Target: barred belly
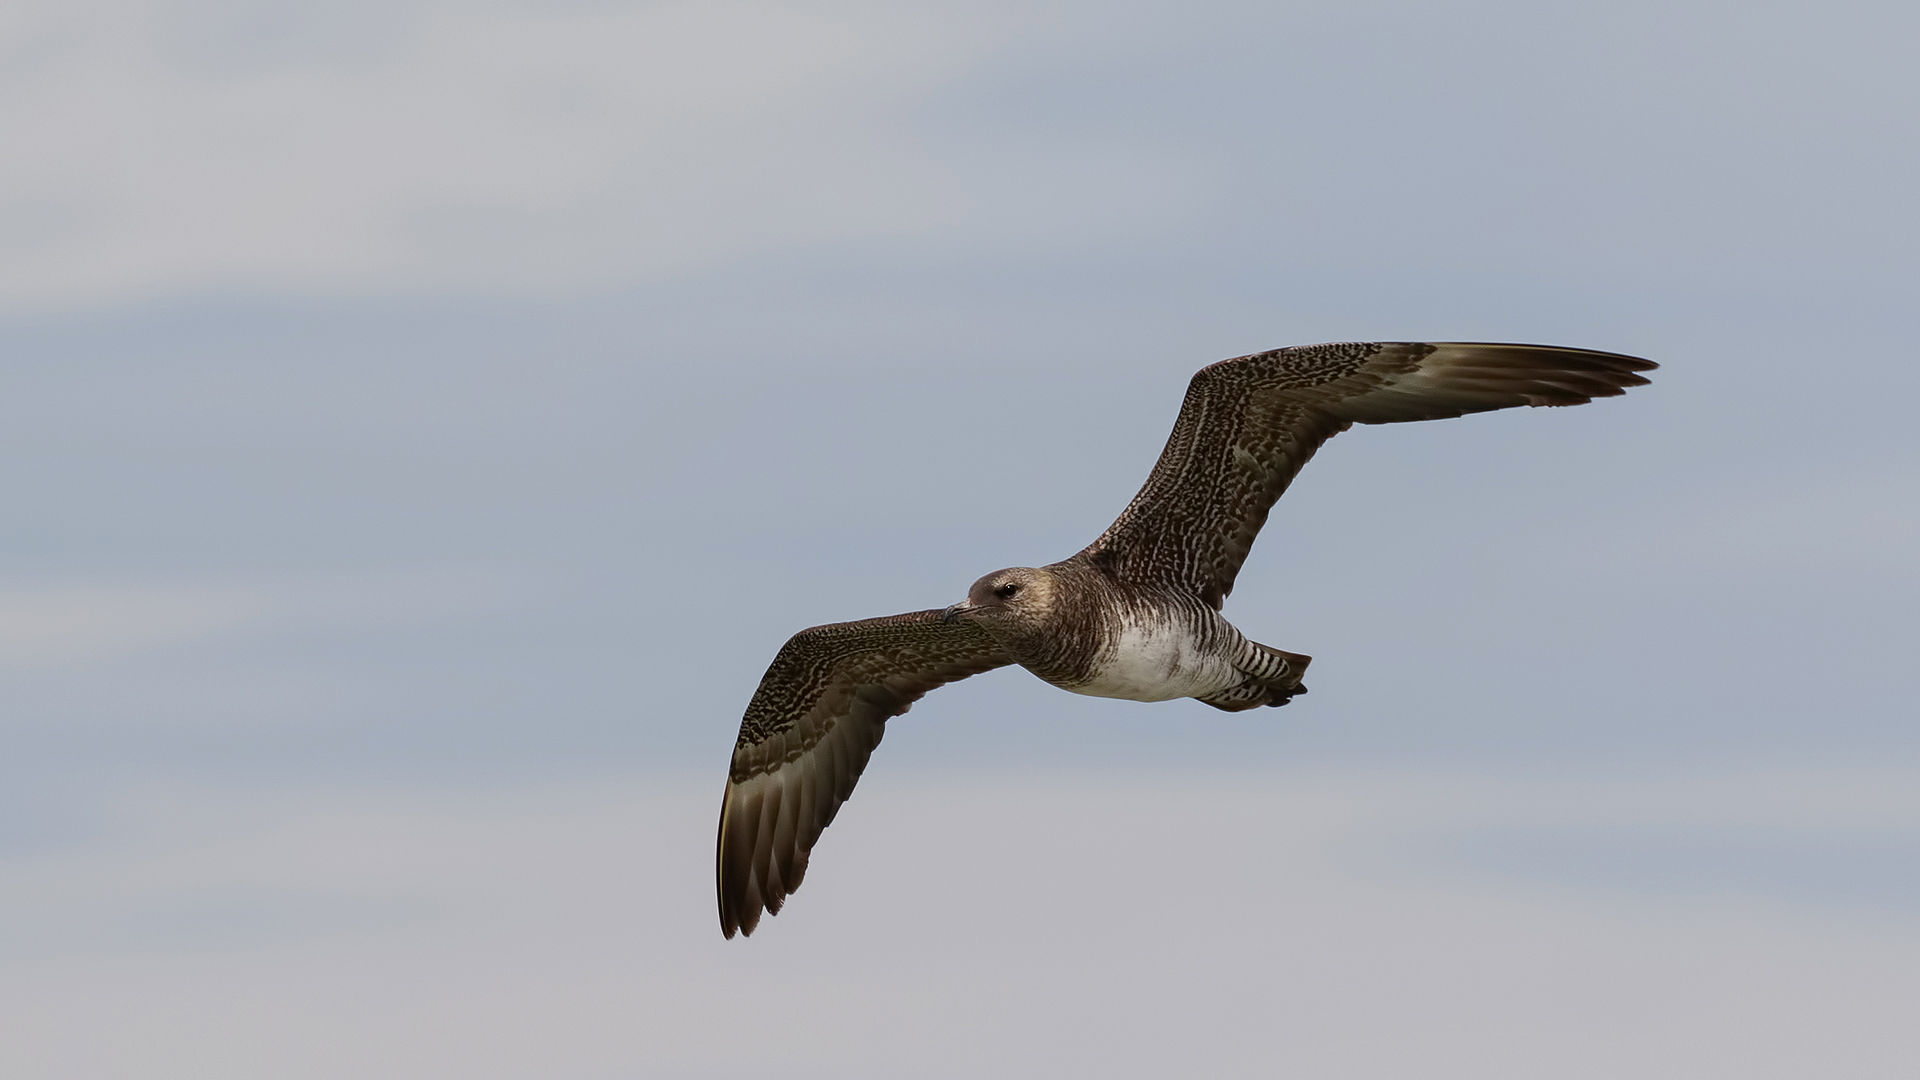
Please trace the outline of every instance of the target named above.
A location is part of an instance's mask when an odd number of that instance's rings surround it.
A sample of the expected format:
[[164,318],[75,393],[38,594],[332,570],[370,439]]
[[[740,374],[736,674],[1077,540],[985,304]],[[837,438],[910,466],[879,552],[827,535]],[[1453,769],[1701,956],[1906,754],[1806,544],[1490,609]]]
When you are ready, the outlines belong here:
[[[1242,683],[1246,677],[1224,653],[1219,634],[1207,635],[1216,640],[1203,640],[1190,625],[1169,620],[1141,620],[1124,623],[1116,636],[1100,650],[1087,681],[1061,687],[1083,695],[1151,702],[1216,694]],[[1229,637],[1237,642],[1239,635],[1221,622]]]

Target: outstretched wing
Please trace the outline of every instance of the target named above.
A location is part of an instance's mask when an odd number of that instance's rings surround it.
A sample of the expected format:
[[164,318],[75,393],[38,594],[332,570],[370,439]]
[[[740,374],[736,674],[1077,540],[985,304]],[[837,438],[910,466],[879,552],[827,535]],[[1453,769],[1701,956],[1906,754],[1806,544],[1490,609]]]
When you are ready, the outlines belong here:
[[914,702],[933,688],[1013,662],[1000,646],[968,619],[942,623],[938,609],[818,627],[795,634],[777,655],[748,706],[734,750],[719,823],[716,878],[721,929],[729,939],[738,930],[751,935],[763,910],[773,915],[802,881],[812,846],[850,794],[889,718],[906,712]]
[[1463,343],[1347,343],[1287,348],[1228,360],[1204,368],[1194,376],[1168,444],[1142,489],[1112,526],[1079,556],[1123,578],[1179,585],[1219,609],[1273,504],[1323,442],[1355,423],[1386,423],[1446,418],[1522,405],[1578,405],[1649,381],[1636,373],[1658,367],[1652,362],[1623,355],[1549,346]]

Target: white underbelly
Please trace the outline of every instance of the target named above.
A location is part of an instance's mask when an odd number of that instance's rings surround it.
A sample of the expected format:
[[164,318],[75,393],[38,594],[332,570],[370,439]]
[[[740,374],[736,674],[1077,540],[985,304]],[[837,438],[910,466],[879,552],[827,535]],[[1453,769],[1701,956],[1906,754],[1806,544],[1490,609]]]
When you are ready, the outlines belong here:
[[1088,682],[1064,688],[1085,695],[1141,701],[1160,701],[1215,694],[1240,683],[1246,676],[1216,654],[1201,650],[1185,628],[1162,625],[1128,627],[1099,657]]

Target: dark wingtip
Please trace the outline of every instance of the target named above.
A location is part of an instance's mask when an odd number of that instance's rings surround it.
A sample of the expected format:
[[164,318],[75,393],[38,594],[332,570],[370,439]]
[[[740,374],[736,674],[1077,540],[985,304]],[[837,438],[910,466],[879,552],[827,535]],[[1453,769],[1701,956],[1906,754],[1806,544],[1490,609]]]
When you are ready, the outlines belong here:
[[716,871],[715,875],[716,895],[720,927],[725,938],[731,940],[739,932],[750,935],[752,931],[751,919],[740,918],[739,911],[744,897],[737,897],[731,903],[728,896],[730,883],[727,868],[727,832],[732,810],[733,783],[730,777],[723,794],[722,809],[719,817],[716,847]]

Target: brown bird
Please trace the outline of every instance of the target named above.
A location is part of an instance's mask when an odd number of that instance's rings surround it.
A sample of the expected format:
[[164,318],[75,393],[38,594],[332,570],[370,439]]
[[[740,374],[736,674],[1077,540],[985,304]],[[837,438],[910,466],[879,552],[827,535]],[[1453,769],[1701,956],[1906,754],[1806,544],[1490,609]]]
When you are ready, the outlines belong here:
[[752,933],[763,910],[774,915],[803,879],[812,847],[852,790],[889,720],[941,685],[1015,662],[1056,687],[1081,694],[1149,702],[1191,697],[1228,712],[1283,704],[1307,690],[1300,680],[1311,658],[1250,641],[1218,613],[1271,507],[1322,443],[1353,425],[1440,419],[1517,406],[1579,405],[1648,382],[1639,374],[1658,365],[1630,356],[1551,346],[1454,343],[1347,343],[1281,349],[1215,363],[1195,374],[1167,445],[1144,486],[1112,526],[1085,550],[1046,567],[999,570],[976,581],[964,601],[946,608],[811,628],[794,635],[778,653],[747,708],[734,749],[719,824],[716,885],[722,931]]

